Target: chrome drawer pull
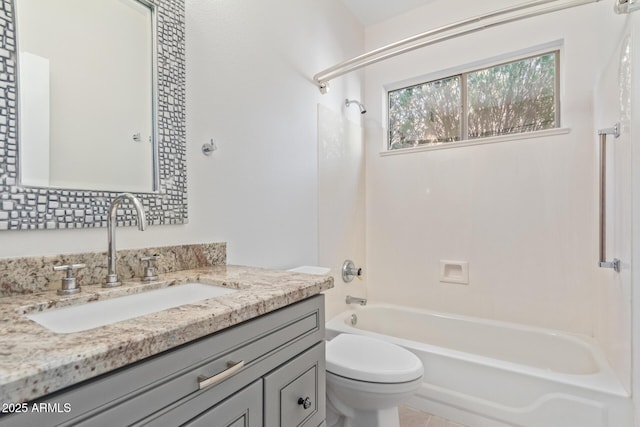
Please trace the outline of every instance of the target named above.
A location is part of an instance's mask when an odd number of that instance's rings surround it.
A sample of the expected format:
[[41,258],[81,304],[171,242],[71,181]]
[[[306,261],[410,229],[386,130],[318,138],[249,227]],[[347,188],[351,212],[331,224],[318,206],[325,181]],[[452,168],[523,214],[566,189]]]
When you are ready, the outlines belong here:
[[199,385],[200,390],[216,384],[234,375],[244,367],[244,361],[242,360],[238,362],[227,362],[227,369],[217,374],[210,377],[207,377],[203,375],[198,376],[197,378]]
[[300,406],[301,404],[305,410],[310,408],[312,404],[310,397],[307,397],[303,399],[304,398],[300,397],[297,402]]

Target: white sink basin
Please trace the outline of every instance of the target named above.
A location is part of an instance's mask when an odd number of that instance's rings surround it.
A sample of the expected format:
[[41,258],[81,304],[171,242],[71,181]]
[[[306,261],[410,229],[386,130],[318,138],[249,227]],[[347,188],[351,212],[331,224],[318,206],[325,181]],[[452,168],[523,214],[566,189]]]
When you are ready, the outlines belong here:
[[238,290],[224,287],[197,283],[188,283],[100,301],[60,308],[26,315],[30,319],[50,330],[57,333],[72,333],[91,329],[176,307],[236,292]]

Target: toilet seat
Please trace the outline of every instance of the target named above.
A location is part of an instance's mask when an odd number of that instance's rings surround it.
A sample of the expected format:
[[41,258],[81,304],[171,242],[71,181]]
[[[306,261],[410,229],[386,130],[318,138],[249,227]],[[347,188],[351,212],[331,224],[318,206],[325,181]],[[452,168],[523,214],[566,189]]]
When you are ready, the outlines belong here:
[[409,382],[421,378],[424,372],[423,366],[420,360],[416,355],[401,347],[387,342],[360,335],[346,334],[341,334],[326,344],[326,371],[339,376],[358,381],[389,384]]

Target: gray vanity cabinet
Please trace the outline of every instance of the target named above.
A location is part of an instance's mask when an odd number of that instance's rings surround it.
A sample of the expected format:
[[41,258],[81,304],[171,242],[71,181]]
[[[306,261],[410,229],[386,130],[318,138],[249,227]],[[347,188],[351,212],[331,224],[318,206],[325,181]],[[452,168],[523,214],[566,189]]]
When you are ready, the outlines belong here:
[[324,424],[325,412],[324,296],[318,295],[253,319],[77,385],[38,400],[52,404],[70,405],[71,413],[27,413],[0,417],[0,427],[15,426],[56,426],[111,427],[115,426],[158,427],[186,426],[237,427],[275,427],[279,426],[316,427]]

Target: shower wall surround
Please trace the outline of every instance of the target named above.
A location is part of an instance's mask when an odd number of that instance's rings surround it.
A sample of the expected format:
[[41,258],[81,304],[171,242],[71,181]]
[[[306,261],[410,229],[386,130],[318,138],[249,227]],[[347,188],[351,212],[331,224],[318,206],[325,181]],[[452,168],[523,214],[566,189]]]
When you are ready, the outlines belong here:
[[611,50],[608,63],[602,65],[602,72],[597,84],[594,88],[594,123],[599,128],[606,127],[604,123],[620,123],[620,135],[615,139],[615,143],[608,142],[607,193],[614,195],[609,199],[606,216],[607,234],[611,237],[607,243],[607,253],[612,254],[621,261],[621,268],[618,273],[607,272],[602,268],[598,273],[595,291],[597,321],[595,325],[594,335],[607,351],[607,357],[627,390],[631,390],[632,354],[632,343],[629,337],[635,336],[632,324],[634,316],[632,310],[633,281],[634,273],[631,261],[634,250],[632,239],[634,224],[633,194],[634,148],[634,122],[632,112],[636,110],[633,101],[634,74],[632,70],[638,54],[638,33],[634,34],[632,20],[630,15],[623,32],[618,36],[617,45]]
[[[63,272],[53,271],[53,266],[60,265],[85,263],[87,268],[74,271],[80,285],[98,284],[103,281],[107,273],[107,254],[95,252],[52,256],[0,259],[0,297],[38,292],[59,287]],[[117,273],[119,277],[125,280],[142,277],[143,269],[140,257],[159,254],[159,258],[155,264],[156,270],[159,274],[226,264],[226,243],[198,244],[158,247],[130,250],[119,250],[117,254]]]
[[[479,317],[514,322],[592,335],[598,321],[593,309],[601,303],[597,296],[598,278],[602,273],[597,266],[597,156],[592,94],[602,67],[593,57],[609,58],[620,18],[605,1],[517,22],[417,50],[371,67],[366,73],[367,129],[367,240],[368,291],[369,299]],[[556,42],[561,44],[561,126],[570,130],[564,134],[432,151],[380,156],[385,146],[384,117],[380,114],[385,108],[380,88],[421,76],[451,75],[469,64],[506,61],[512,55]],[[503,0],[449,2],[438,0],[367,30],[368,49],[432,28],[505,7]],[[468,261],[469,285],[444,283],[439,280],[440,260]],[[606,29],[606,34],[593,32],[594,26]]]

